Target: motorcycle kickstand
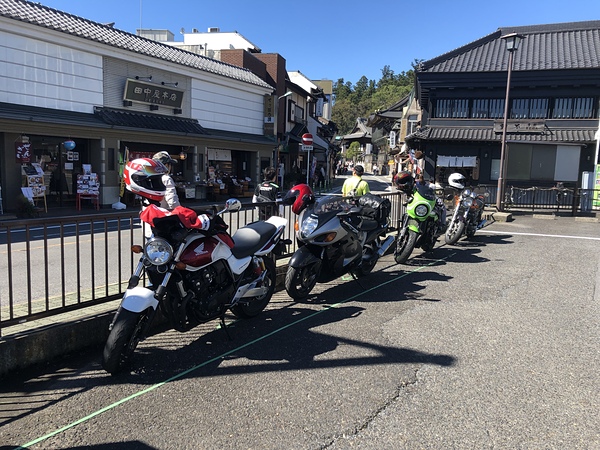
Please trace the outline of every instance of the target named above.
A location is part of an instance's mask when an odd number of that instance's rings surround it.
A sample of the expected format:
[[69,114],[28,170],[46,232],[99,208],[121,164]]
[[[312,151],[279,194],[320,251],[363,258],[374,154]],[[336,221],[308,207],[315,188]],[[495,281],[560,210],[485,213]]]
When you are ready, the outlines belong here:
[[359,278],[352,272],[350,273],[354,280],[358,283],[362,290],[365,290],[366,288],[361,282]]
[[228,330],[228,328],[225,322],[225,316],[223,313],[220,318],[220,323],[221,327],[225,332],[225,333],[227,336],[228,340],[232,341],[233,340]]

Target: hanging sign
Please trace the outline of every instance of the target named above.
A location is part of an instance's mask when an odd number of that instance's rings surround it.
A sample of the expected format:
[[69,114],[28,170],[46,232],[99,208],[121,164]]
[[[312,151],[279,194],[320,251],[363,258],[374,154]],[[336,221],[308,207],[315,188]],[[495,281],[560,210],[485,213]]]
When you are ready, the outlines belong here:
[[15,154],[17,163],[29,163],[31,160],[31,145],[29,142],[25,143],[26,142],[15,142]]

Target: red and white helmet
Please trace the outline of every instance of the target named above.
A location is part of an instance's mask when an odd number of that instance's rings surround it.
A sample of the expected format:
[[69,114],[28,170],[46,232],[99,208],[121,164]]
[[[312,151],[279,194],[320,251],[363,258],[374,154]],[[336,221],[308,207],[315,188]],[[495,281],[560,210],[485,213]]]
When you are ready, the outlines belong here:
[[161,177],[169,172],[166,166],[159,161],[148,158],[139,158],[128,162],[125,167],[124,172],[124,181],[127,189],[132,192],[150,200],[157,201],[161,201],[164,197],[166,189]]
[[284,204],[292,204],[292,210],[294,214],[300,214],[300,212],[307,207],[309,203],[314,202],[314,196],[312,191],[310,187],[306,184],[300,184],[292,187],[284,197],[282,200]]

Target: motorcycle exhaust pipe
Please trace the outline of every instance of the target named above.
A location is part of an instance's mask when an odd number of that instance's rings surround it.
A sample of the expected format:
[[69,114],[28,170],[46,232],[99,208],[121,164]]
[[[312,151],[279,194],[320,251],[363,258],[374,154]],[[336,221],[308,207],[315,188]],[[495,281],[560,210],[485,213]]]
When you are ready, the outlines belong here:
[[382,244],[380,249],[378,251],[379,256],[383,256],[389,248],[394,242],[396,238],[392,235],[391,235],[386,238]]

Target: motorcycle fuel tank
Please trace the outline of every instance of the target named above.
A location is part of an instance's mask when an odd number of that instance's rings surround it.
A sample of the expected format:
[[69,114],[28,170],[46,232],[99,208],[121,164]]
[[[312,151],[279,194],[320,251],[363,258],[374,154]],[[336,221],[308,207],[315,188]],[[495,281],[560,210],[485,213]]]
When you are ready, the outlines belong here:
[[197,240],[191,243],[187,249],[182,254],[179,260],[189,266],[198,267],[203,266],[212,262],[212,254],[219,243],[219,241],[211,236],[206,238]]

